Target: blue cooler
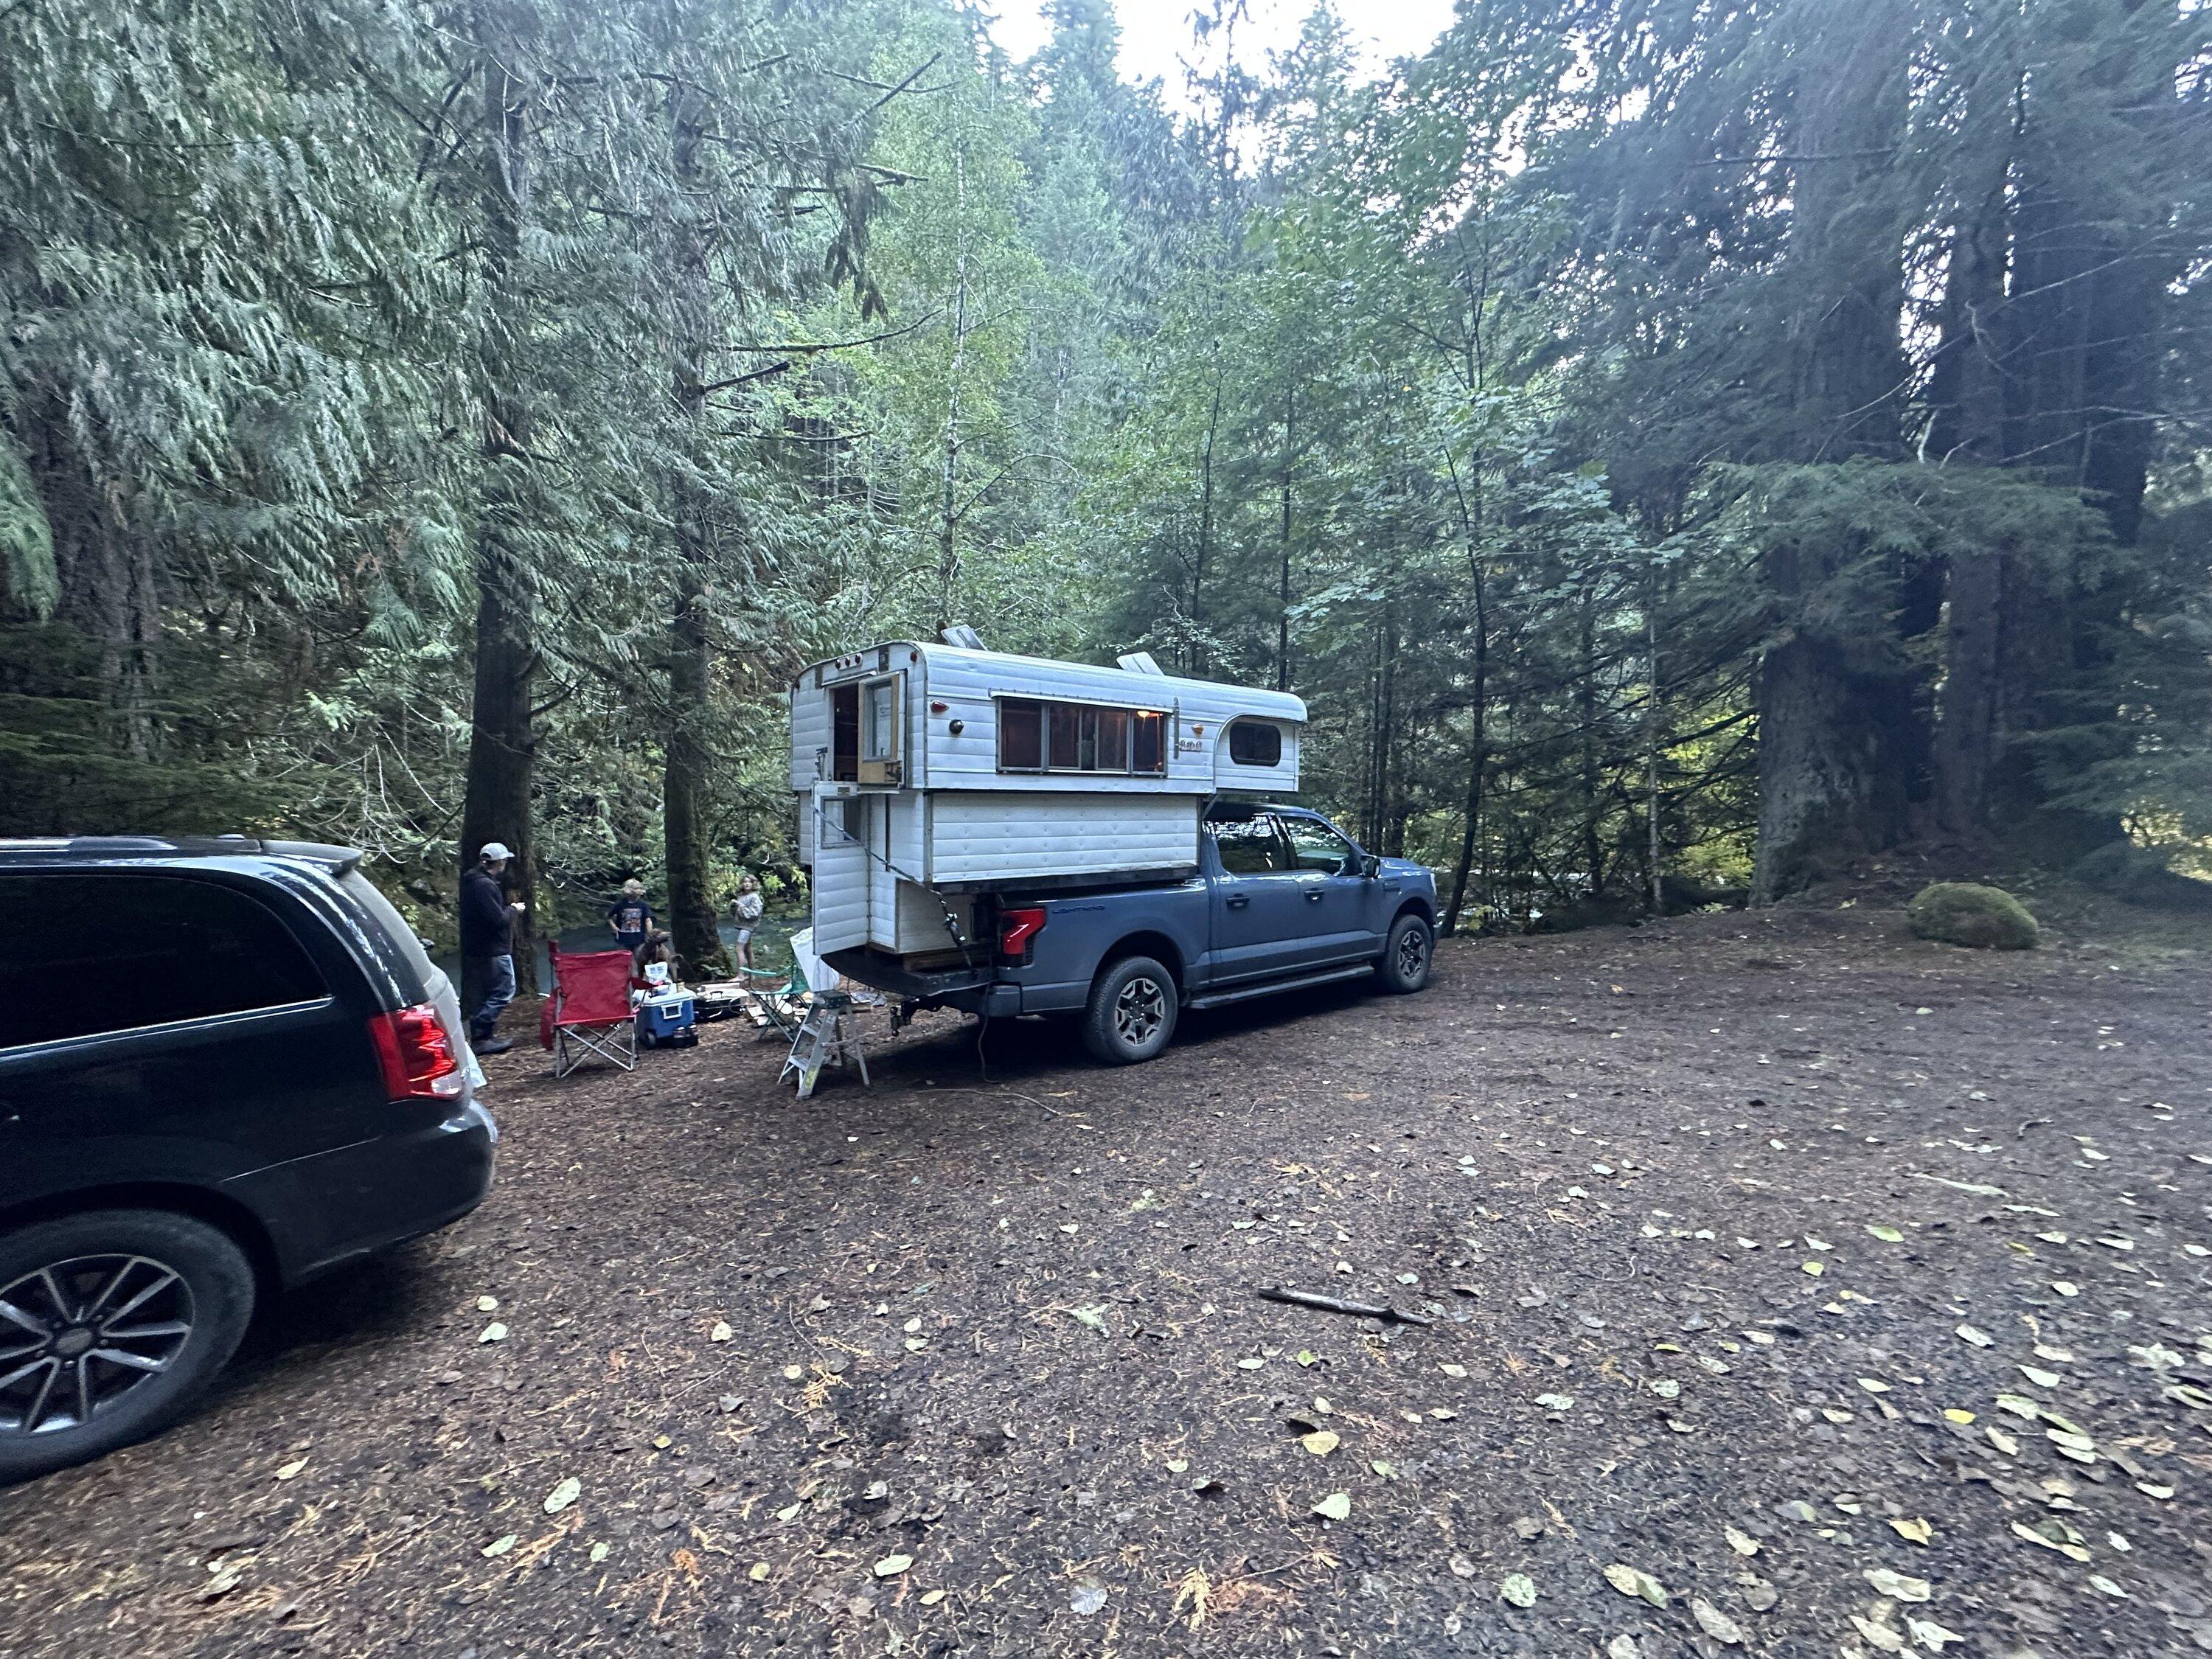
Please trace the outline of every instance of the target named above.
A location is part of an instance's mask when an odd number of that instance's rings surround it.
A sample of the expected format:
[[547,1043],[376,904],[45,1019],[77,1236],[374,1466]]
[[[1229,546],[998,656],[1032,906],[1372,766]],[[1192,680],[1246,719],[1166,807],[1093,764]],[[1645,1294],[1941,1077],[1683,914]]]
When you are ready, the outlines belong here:
[[690,1046],[697,1042],[695,998],[689,990],[673,989],[653,994],[638,1006],[635,1015],[638,1040],[642,1047]]

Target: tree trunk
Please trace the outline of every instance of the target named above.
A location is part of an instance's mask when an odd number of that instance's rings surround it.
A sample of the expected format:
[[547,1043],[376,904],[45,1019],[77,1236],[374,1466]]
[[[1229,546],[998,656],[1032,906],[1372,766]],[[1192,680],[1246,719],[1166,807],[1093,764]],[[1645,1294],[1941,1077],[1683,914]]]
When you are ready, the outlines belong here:
[[459,854],[465,869],[485,842],[503,841],[514,851],[509,886],[526,906],[516,926],[515,963],[519,986],[534,990],[535,865],[532,830],[534,607],[525,559],[515,536],[530,509],[520,471],[528,466],[532,424],[520,356],[527,298],[520,247],[530,194],[530,92],[519,73],[513,45],[486,29],[483,40],[486,135],[483,200],[489,321],[481,352],[483,374],[484,486],[474,556],[479,594],[475,642],[474,693]]
[[[1897,212],[1900,192],[1886,186],[1890,147],[1904,137],[1909,27],[1898,0],[1869,0],[1859,7],[1822,11],[1826,37],[1800,74],[1792,208],[1790,458],[1808,463],[1902,455],[1900,417],[1908,379],[1900,338],[1905,226]],[[1781,638],[1768,650],[1759,673],[1759,812],[1753,898],[1768,903],[1857,853],[1889,846],[1906,834],[1915,779],[1911,762],[1925,743],[1908,727],[1919,720],[1918,672],[1900,647],[1891,660],[1869,663],[1824,633],[1817,599],[1842,567],[1799,545],[1775,545],[1761,554],[1762,582],[1781,616]]]
[[[2003,459],[2007,343],[2008,158],[2001,155],[1990,163],[1973,209],[1953,238],[1940,354],[1942,400],[1932,431],[1946,458],[1988,467]],[[1996,547],[1962,548],[1950,558],[1946,583],[1944,678],[1933,744],[1934,793],[1937,824],[1947,836],[1968,842],[1979,840],[1985,828],[1989,787],[2000,744],[2000,618],[2006,582],[2004,556]]]
[[[663,796],[664,854],[673,945],[687,972],[712,975],[726,969],[710,884],[711,847],[708,829],[712,635],[708,595],[716,534],[713,505],[702,498],[696,472],[684,469],[672,478],[678,550],[669,647],[669,729],[665,742]],[[690,88],[679,88],[671,92],[672,155],[676,180],[672,247],[678,320],[672,370],[672,390],[687,442],[703,438],[707,355],[714,339],[707,235],[698,216],[705,209],[698,156],[703,126]]]
[[1292,471],[1294,451],[1296,404],[1294,386],[1285,394],[1280,486],[1280,519],[1279,555],[1279,603],[1276,667],[1277,690],[1288,691],[1290,684],[1290,613],[1292,587]]

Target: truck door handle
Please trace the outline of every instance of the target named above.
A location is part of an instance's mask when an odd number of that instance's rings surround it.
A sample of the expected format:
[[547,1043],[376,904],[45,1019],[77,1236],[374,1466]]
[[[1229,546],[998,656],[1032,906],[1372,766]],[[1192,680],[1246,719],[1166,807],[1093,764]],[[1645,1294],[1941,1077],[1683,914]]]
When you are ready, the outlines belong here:
[[1248,894],[1235,893],[1229,896],[1225,902],[1227,908],[1240,909],[1248,906],[1250,901]]
[[1304,896],[1308,902],[1318,902],[1325,896],[1322,890],[1316,888],[1307,892]]

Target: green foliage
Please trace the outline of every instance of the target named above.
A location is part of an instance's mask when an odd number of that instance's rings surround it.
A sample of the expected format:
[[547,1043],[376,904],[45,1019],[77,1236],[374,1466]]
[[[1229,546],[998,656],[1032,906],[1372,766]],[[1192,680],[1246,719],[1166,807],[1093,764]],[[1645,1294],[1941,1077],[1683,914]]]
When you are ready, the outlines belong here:
[[[1626,0],[1507,0],[1467,9],[1431,52],[1366,82],[1325,6],[1264,72],[1205,53],[1185,118],[1114,73],[1117,27],[1107,0],[1054,0],[1054,39],[1030,64],[1009,64],[969,8],[935,0],[276,6],[268,0],[134,0],[125,7],[0,6],[0,696],[3,827],[283,827],[370,847],[426,917],[443,901],[476,725],[478,594],[503,579],[526,626],[537,855],[556,908],[661,866],[676,734],[695,732],[709,878],[793,882],[779,696],[796,666],[870,641],[973,622],[995,647],[1101,659],[1139,646],[1186,672],[1288,687],[1310,704],[1309,793],[1371,845],[1440,864],[1466,916],[1644,904],[1662,873],[1741,885],[1777,802],[1818,787],[1893,793],[1887,824],[1929,826],[1961,732],[1989,738],[1972,837],[2021,823],[2186,850],[2212,836],[2212,620],[2203,444],[2204,11],[2102,0],[1651,6]],[[1780,729],[1776,667],[1809,650],[1847,685],[1810,735]],[[1994,288],[1966,294],[1967,253],[1996,248]],[[503,199],[487,168],[512,149],[527,189]],[[1201,9],[1210,49],[1241,26],[1227,3]]]

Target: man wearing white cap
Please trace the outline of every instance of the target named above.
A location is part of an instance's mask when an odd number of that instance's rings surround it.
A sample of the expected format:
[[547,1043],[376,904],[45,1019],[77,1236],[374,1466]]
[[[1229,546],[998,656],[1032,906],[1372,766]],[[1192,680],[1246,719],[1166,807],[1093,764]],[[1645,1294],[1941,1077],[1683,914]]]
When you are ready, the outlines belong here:
[[460,937],[465,981],[483,987],[484,1001],[467,1016],[471,1042],[478,1054],[496,1054],[513,1048],[513,1041],[494,1035],[499,1017],[514,998],[517,984],[513,956],[513,915],[524,906],[507,902],[501,877],[513,854],[504,843],[491,841],[481,848],[477,863],[463,874],[459,891]]

